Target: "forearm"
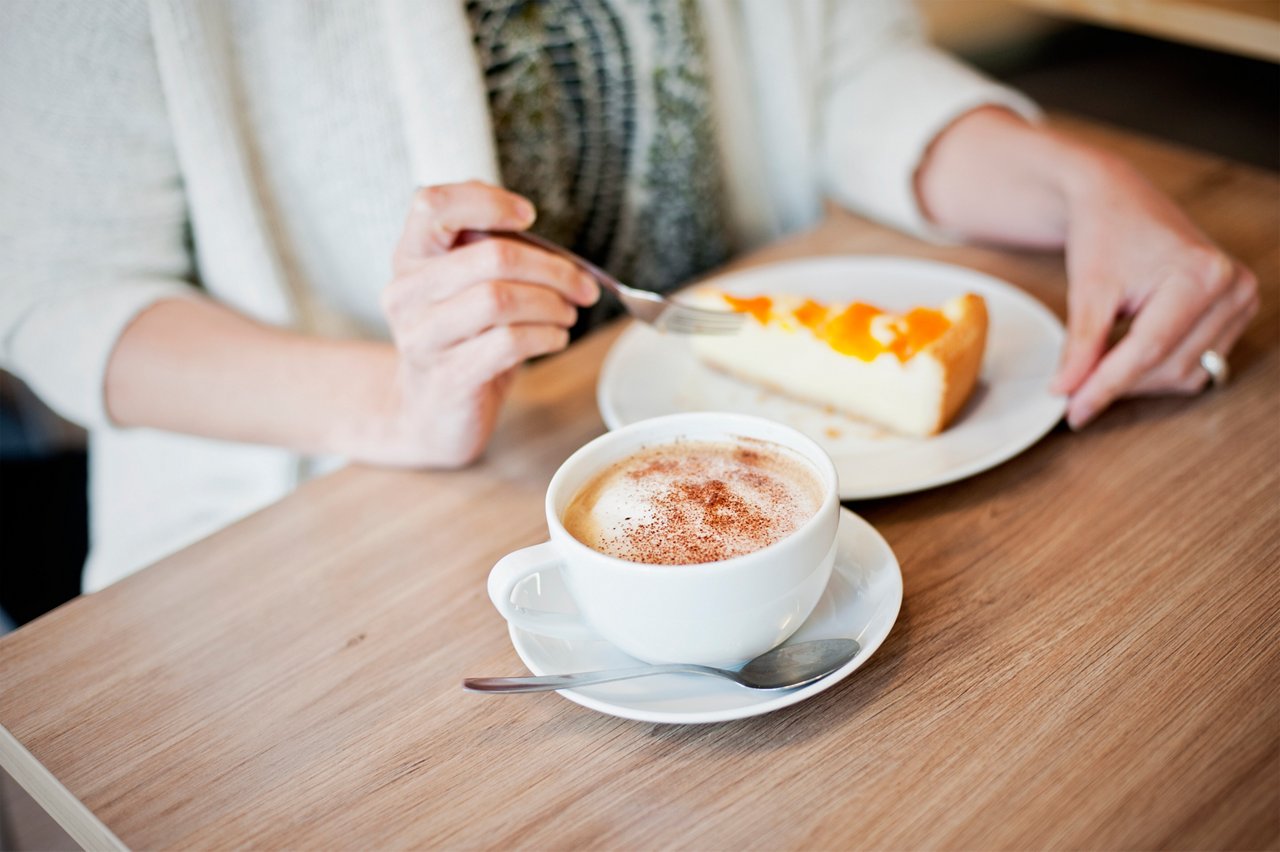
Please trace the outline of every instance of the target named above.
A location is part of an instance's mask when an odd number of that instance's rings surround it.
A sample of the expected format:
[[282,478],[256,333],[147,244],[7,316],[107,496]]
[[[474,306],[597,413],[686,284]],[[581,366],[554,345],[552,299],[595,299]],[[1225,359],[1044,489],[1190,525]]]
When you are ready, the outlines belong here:
[[964,238],[1009,245],[1043,248],[1061,248],[1065,242],[1072,206],[1111,170],[1127,168],[1116,158],[1029,123],[1006,110],[991,106],[965,114],[938,136],[916,174],[917,195],[928,217],[941,228]]
[[114,422],[122,426],[147,427],[212,438],[285,447],[301,452],[365,456],[364,448],[377,442],[379,432],[388,429],[395,385],[395,352],[389,344],[313,338],[262,325],[210,301],[181,299],[159,302],[138,316],[121,337],[108,364],[105,392],[107,409]]

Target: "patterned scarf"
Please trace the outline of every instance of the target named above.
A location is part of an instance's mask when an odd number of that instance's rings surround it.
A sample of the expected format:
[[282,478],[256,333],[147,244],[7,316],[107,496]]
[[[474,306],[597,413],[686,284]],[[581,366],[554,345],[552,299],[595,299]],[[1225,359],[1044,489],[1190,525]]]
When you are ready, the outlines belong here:
[[[505,186],[532,199],[540,212],[534,231],[578,252],[633,286],[666,291],[724,261],[731,250],[726,228],[723,185],[714,137],[703,37],[692,0],[471,0],[466,4],[488,90],[497,150]],[[617,303],[605,302],[585,321],[597,322],[617,312]]]

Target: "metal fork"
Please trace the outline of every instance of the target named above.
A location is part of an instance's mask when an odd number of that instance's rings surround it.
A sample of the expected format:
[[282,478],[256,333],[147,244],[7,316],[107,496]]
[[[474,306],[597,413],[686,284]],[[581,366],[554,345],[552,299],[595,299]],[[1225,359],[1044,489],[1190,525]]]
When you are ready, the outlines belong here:
[[659,294],[634,288],[623,284],[606,272],[579,255],[555,243],[528,232],[502,231],[477,231],[473,233],[522,241],[564,258],[588,272],[601,285],[618,297],[623,306],[631,316],[662,331],[683,334],[733,334],[740,329],[745,315],[734,311],[709,309],[680,303]]

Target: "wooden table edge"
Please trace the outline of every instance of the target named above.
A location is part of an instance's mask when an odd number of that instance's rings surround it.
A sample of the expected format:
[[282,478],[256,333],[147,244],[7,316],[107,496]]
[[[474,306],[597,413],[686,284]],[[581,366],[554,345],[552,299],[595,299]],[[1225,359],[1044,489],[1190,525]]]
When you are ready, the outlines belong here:
[[73,794],[26,748],[4,726],[0,724],[0,766],[83,848],[89,850],[128,850],[127,846],[81,801]]

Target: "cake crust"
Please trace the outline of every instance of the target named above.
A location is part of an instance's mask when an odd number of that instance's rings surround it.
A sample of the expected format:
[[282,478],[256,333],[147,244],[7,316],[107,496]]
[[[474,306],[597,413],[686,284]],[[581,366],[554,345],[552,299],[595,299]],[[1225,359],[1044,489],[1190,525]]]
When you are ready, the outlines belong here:
[[983,358],[988,327],[988,316],[984,300],[975,294],[967,293],[960,300],[959,314],[946,333],[922,352],[938,360],[943,366],[944,390],[939,420],[930,434],[937,434],[950,425],[965,403],[976,385]]

